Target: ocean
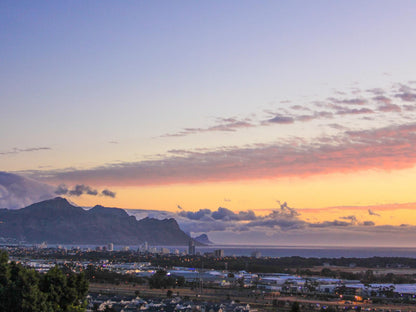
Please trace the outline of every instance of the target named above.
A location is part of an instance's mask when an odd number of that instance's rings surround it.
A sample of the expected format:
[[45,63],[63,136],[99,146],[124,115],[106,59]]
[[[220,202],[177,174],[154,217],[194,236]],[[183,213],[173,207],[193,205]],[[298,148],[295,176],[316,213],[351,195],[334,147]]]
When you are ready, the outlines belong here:
[[[308,258],[312,257],[317,258],[365,258],[377,256],[380,257],[399,257],[416,258],[416,248],[406,247],[350,247],[306,246],[271,246],[249,245],[242,246],[240,245],[212,245],[208,246],[196,246],[196,252],[201,254],[214,252],[214,250],[220,249],[224,249],[224,256],[251,256],[256,251],[260,257],[283,257],[298,256]],[[187,252],[187,246],[156,246],[157,248],[164,247],[168,249],[173,253],[176,249],[180,252]],[[79,247],[82,249],[88,248],[95,249],[96,245],[64,245],[63,247],[68,248]],[[114,250],[121,250],[125,246],[114,245]],[[140,246],[127,246],[132,250],[137,250]],[[54,244],[49,247],[56,247]]]
[[212,252],[217,249],[224,249],[224,256],[251,256],[253,252],[258,252],[263,257],[283,257],[298,256],[308,258],[312,257],[319,258],[339,258],[343,257],[348,258],[365,258],[377,256],[380,257],[401,257],[416,258],[416,248],[400,247],[326,247],[318,246],[314,247],[308,246],[258,246],[245,246],[215,245],[217,246],[201,247],[196,247],[196,251],[201,253]]

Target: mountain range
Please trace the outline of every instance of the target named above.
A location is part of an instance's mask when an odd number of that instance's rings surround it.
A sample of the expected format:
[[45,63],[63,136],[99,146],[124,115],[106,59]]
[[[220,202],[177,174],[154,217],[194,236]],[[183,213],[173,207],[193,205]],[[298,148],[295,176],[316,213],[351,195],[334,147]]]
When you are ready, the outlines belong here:
[[[187,245],[191,239],[186,233],[181,230],[176,220],[172,218],[160,220],[151,218],[146,218],[138,220],[133,216],[129,216],[125,210],[117,208],[108,208],[98,205],[88,210],[71,204],[65,198],[57,197],[56,198],[39,202],[18,210],[0,209],[0,238],[7,241],[12,240],[29,243],[40,243],[45,241],[50,244],[104,244],[111,243],[123,245],[137,245],[146,242],[151,245]],[[195,245],[201,245],[199,241],[195,241]]]

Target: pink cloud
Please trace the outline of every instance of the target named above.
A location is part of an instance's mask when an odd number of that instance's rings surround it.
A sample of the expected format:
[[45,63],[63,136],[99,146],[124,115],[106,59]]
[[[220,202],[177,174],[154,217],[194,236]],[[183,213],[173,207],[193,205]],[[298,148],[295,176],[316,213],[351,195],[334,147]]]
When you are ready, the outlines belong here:
[[234,147],[198,152],[192,151],[174,156],[166,156],[161,159],[117,164],[84,170],[50,171],[38,171],[33,174],[37,177],[46,180],[60,182],[89,183],[97,185],[151,185],[181,183],[202,183],[207,182],[278,178],[292,176],[306,176],[339,172],[351,172],[372,169],[390,170],[408,168],[416,165],[416,122],[411,124],[359,131],[347,131],[342,137],[333,137],[329,143],[325,143],[330,137],[323,137],[327,140],[319,140],[311,142],[306,142],[302,140],[293,140],[288,142],[271,144],[259,144],[252,146],[238,148]]
[[386,103],[378,108],[379,111],[386,112],[401,112],[401,107],[397,105],[388,103]]

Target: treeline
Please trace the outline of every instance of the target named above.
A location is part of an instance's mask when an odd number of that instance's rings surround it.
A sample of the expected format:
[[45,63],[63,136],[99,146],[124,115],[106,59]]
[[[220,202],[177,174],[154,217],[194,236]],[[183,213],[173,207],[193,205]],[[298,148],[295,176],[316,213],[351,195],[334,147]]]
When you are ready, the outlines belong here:
[[88,283],[83,274],[78,274],[72,273],[64,274],[58,267],[54,267],[45,274],[41,274],[32,269],[26,268],[17,263],[8,261],[8,256],[6,252],[0,250],[0,311],[17,312],[78,312],[85,311],[86,305],[86,297],[88,290]]
[[181,287],[185,285],[185,278],[181,276],[176,276],[168,275],[166,271],[162,270],[158,270],[157,272],[150,277],[148,281],[151,288],[172,288]]
[[181,266],[201,268],[201,267],[213,269],[225,269],[237,271],[242,270],[253,272],[262,272],[266,273],[275,272],[290,272],[294,273],[297,269],[310,268],[317,266],[321,266],[325,263],[334,266],[348,266],[353,265],[359,267],[372,268],[403,267],[416,268],[416,258],[390,257],[348,258],[306,258],[297,256],[276,258],[272,258],[236,257],[227,257],[219,258],[200,256],[191,256],[144,254],[133,251],[98,252],[94,251],[90,252],[80,251],[73,253],[66,253],[61,250],[54,251],[46,249],[47,250],[31,251],[14,250],[10,254],[19,257],[26,257],[48,259],[62,259],[76,261],[98,261],[102,259],[106,259],[113,263],[134,262],[149,262],[154,266],[162,267]]
[[304,269],[308,269],[325,264],[332,266],[349,266],[364,267],[370,269],[392,267],[405,267],[416,268],[416,259],[412,258],[386,257],[356,258],[306,258],[295,256],[291,257],[273,258],[234,257],[214,258],[199,256],[176,256],[164,257],[160,256],[149,260],[154,266],[166,267],[175,266],[183,266],[199,268],[207,268],[220,270],[227,269],[233,271],[245,270],[249,272],[258,273],[271,273],[275,272],[288,273],[295,273],[299,270]]
[[117,285],[123,283],[138,284],[142,284],[146,283],[146,279],[130,274],[122,274],[110,271],[106,269],[100,267],[96,267],[90,264],[84,272],[86,277],[88,281],[98,283],[108,283]]
[[[406,284],[415,283],[416,281],[416,276],[413,274],[405,274],[397,275],[392,273],[382,274],[374,274],[373,270],[368,270],[361,272],[356,272],[356,273],[337,270],[332,270],[328,268],[323,268],[318,275],[327,277],[352,280],[358,280],[365,284],[378,283]],[[316,272],[312,272],[309,270],[301,270],[297,272],[302,276],[309,275],[316,275]]]

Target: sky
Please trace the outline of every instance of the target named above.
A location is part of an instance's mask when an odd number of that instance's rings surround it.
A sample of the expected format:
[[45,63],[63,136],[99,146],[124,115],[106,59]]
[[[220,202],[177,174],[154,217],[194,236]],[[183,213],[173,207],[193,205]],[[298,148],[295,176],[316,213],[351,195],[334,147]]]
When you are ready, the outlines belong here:
[[133,214],[175,217],[183,228],[192,234],[208,233],[211,240],[221,243],[245,242],[271,244],[338,244],[340,239],[351,245],[413,245],[416,232],[416,194],[414,190],[416,173],[416,44],[412,38],[416,25],[416,5],[414,1],[125,1],[5,1],[0,2],[0,172],[0,203],[2,207],[16,209],[49,196],[63,196],[78,205],[88,208],[97,204],[128,209]]

